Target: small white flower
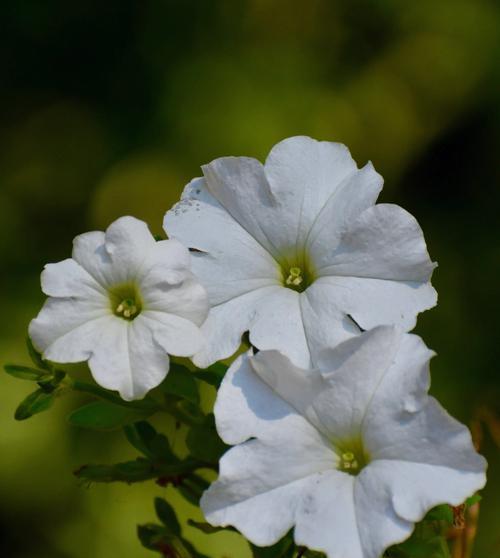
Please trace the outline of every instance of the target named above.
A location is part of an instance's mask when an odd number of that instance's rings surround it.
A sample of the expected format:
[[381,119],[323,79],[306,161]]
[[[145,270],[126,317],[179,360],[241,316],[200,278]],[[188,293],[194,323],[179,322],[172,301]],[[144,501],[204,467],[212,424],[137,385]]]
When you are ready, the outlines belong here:
[[274,544],[293,527],[296,544],[326,553],[329,558],[378,558],[387,547],[408,538],[416,522],[432,507],[442,503],[459,504],[485,484],[485,460],[475,452],[469,431],[445,412],[435,399],[427,395],[429,383],[429,360],[432,355],[419,337],[402,333],[393,327],[381,326],[323,352],[319,371],[296,368],[287,358],[275,351],[260,352],[255,357],[241,356],[231,367],[220,388],[215,407],[217,429],[224,442],[234,445],[220,460],[220,477],[203,496],[201,505],[208,521],[215,526],[233,525],[255,544],[264,546]]
[[164,379],[169,369],[168,353],[177,356],[191,356],[201,348],[204,341],[199,327],[208,313],[207,293],[190,272],[190,253],[176,240],[155,241],[144,222],[131,217],[123,217],[111,224],[106,232],[89,232],[74,239],[72,258],[53,264],[46,265],[41,278],[42,290],[49,296],[38,316],[30,324],[29,332],[34,344],[48,360],[64,363],[87,361],[96,382],[107,389],[118,390],[124,400],[139,399]]
[[251,343],[260,349],[276,349],[288,356],[295,364],[305,367],[315,364],[311,357],[324,347],[333,346],[359,332],[383,324],[395,324],[408,331],[414,327],[417,313],[436,305],[436,294],[429,282],[434,265],[429,258],[421,229],[415,219],[400,207],[387,204],[374,205],[384,181],[370,163],[359,170],[345,145],[316,141],[307,137],[295,137],[282,141],[273,148],[264,165],[250,157],[227,157],[218,159],[203,167],[204,178],[196,179],[187,186],[180,202],[166,215],[164,225],[170,237],[175,237],[194,250],[193,271],[207,288],[211,309],[203,330],[208,340],[205,349],[195,356],[194,363],[204,367],[235,352],[245,331],[249,330]]

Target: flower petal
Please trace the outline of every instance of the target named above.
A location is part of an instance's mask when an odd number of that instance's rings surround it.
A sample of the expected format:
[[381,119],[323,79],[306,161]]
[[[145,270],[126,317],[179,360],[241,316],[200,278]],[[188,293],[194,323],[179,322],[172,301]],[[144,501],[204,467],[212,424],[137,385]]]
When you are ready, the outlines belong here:
[[347,176],[332,193],[314,220],[307,237],[306,251],[310,254],[316,268],[319,269],[328,266],[342,237],[352,224],[364,210],[374,205],[383,185],[383,179],[375,170],[369,162],[365,167]]
[[73,247],[72,258],[96,280],[99,284],[105,288],[120,281],[120,276],[116,275],[110,256],[105,247],[105,234],[101,231],[93,231],[76,236],[73,241]]
[[151,389],[160,384],[167,374],[169,367],[169,358],[163,349],[155,342],[152,331],[145,322],[142,316],[138,316],[135,320],[128,321],[112,316],[108,320],[101,332],[98,341],[94,343],[91,356],[89,360],[89,366],[96,382],[107,389],[118,391],[124,400],[140,399]]
[[190,357],[200,350],[205,345],[205,340],[200,330],[194,322],[181,316],[171,313],[148,310],[142,313],[140,318],[147,321],[148,328],[152,331],[155,342],[170,354],[177,356]]
[[181,201],[165,215],[164,227],[169,235],[177,238],[190,248],[197,250],[193,253],[192,270],[201,279],[209,294],[210,303],[214,306],[261,287],[278,284],[281,278],[279,267],[271,255],[223,208],[207,190],[205,179],[196,179],[186,186]]
[[332,450],[316,435],[316,440],[311,426],[304,420],[293,428],[281,430],[282,436],[268,443],[261,440],[250,440],[231,449],[221,458],[219,479],[205,492],[200,503],[206,518],[213,525],[233,525],[255,544],[262,545],[273,544],[283,537],[293,525],[296,519],[296,512],[303,498],[307,498],[312,486],[323,471],[329,469],[334,458]]
[[429,280],[436,265],[430,259],[422,231],[415,218],[399,206],[388,204],[377,204],[365,210],[349,228],[328,264],[318,271],[321,276],[335,276],[362,277],[378,279],[387,279],[395,281],[425,282]]
[[144,222],[130,216],[126,216],[118,219],[111,224],[106,231],[105,236],[105,247],[113,262],[114,276],[121,282],[125,282],[137,280],[141,276],[144,266],[148,260],[154,248],[156,243],[147,226]]
[[163,312],[184,318],[199,326],[203,324],[207,316],[209,308],[206,291],[189,271],[185,271],[183,283],[172,284],[167,282],[163,282],[147,285],[147,280],[141,285],[145,311]]
[[434,306],[438,296],[430,283],[416,283],[378,279],[350,277],[321,277],[305,291],[302,303],[304,324],[313,354],[318,354],[324,347],[333,346],[359,332],[359,327],[366,330],[382,325],[395,325],[407,331],[414,327],[418,313]]
[[42,291],[49,296],[56,297],[66,297],[93,298],[102,301],[104,306],[108,299],[106,291],[89,273],[74,260],[70,258],[56,263],[46,264],[41,276],[41,281]]
[[37,317],[31,321],[29,328],[29,334],[36,348],[44,353],[45,358],[57,362],[65,363],[85,361],[89,358],[93,342],[97,338],[106,318],[110,316],[110,310],[102,305],[100,299],[50,298],[47,299]]
[[296,136],[284,140],[274,146],[265,162],[265,172],[274,197],[279,203],[279,218],[272,223],[274,228],[278,224],[284,230],[280,240],[280,246],[286,246],[291,240],[295,246],[303,245],[314,221],[328,200],[347,176],[358,171],[357,166],[346,146],[342,144],[315,140],[305,136]]

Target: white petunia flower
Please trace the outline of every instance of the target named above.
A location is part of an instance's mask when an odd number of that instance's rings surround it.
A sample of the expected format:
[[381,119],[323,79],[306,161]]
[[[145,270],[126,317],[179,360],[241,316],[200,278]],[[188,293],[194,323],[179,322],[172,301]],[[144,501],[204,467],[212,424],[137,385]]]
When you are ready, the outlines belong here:
[[29,332],[34,344],[48,360],[63,363],[87,361],[96,382],[107,389],[118,390],[125,401],[140,398],[164,380],[169,368],[169,359],[167,353],[178,356],[191,356],[201,348],[204,342],[200,327],[209,311],[206,292],[190,271],[190,253],[176,240],[155,241],[145,223],[131,217],[123,217],[111,224],[106,232],[91,232],[78,236],[74,239],[72,258],[53,264],[46,265],[41,277],[42,290],[49,296],[38,316],[30,324]]
[[203,330],[208,340],[205,349],[195,356],[194,363],[204,367],[235,352],[245,331],[249,330],[251,343],[260,349],[276,349],[288,356],[296,365],[307,367],[314,364],[310,358],[324,347],[333,346],[359,332],[383,324],[395,324],[408,331],[414,327],[417,313],[436,305],[436,294],[429,282],[434,265],[429,258],[420,226],[411,215],[396,205],[382,204],[374,205],[384,181],[370,163],[359,169],[345,146],[337,143],[319,142],[307,137],[294,137],[282,141],[273,148],[264,165],[250,157],[227,157],[218,159],[203,167],[204,178],[195,179],[187,186],[179,203],[166,214],[164,225],[170,237],[175,237],[194,251],[193,270],[208,290],[211,309]]
[[486,461],[474,451],[469,431],[445,412],[435,399],[427,395],[429,384],[429,360],[432,355],[419,337],[402,333],[393,327],[381,326],[321,353],[319,371],[296,368],[287,358],[275,351],[260,352],[255,357],[243,356],[237,359],[224,379],[216,400],[215,413],[218,432],[226,443],[234,445],[220,460],[220,477],[204,494],[201,505],[208,521],[215,526],[235,526],[253,543],[264,546],[274,544],[293,527],[296,544],[326,553],[329,558],[378,558],[388,546],[406,539],[428,510],[440,503],[459,504],[485,484]]

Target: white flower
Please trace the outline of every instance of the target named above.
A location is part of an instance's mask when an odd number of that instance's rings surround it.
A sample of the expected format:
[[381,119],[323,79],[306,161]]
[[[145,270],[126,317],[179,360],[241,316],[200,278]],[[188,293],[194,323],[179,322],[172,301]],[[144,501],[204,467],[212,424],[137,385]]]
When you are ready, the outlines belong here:
[[111,224],[106,232],[89,232],[74,239],[72,258],[45,266],[41,279],[42,290],[49,296],[38,316],[30,324],[29,332],[34,344],[48,360],[65,363],[87,361],[96,382],[107,389],[118,390],[124,400],[139,399],[164,379],[169,369],[168,353],[179,356],[191,356],[201,348],[204,341],[199,327],[209,312],[206,291],[195,279],[190,270],[190,253],[176,240],[155,241],[146,224],[132,217],[123,217]]
[[232,365],[220,388],[215,408],[218,433],[226,443],[235,445],[220,460],[220,477],[203,496],[201,505],[208,522],[218,526],[233,525],[255,544],[264,546],[274,544],[295,525],[294,537],[297,544],[326,553],[329,558],[378,558],[387,547],[408,538],[415,524],[431,507],[446,502],[456,506],[485,484],[485,460],[474,451],[469,431],[445,412],[435,399],[427,395],[429,383],[429,360],[432,355],[419,337],[402,333],[393,327],[380,326],[322,353],[319,371],[296,368],[287,358],[275,351],[260,352],[254,357],[242,356]]
[[207,288],[211,309],[203,330],[208,340],[205,349],[195,356],[194,363],[204,367],[235,352],[245,331],[249,330],[251,343],[260,349],[276,349],[288,356],[295,364],[306,367],[315,364],[311,357],[324,347],[333,346],[359,332],[383,324],[395,324],[408,331],[414,327],[417,313],[436,305],[436,294],[429,282],[434,265],[429,258],[421,229],[415,219],[400,207],[387,204],[374,205],[384,180],[369,163],[360,170],[343,144],[316,141],[307,137],[294,137],[283,141],[273,148],[264,165],[252,158],[226,156],[203,167],[204,178],[196,179],[187,186],[180,202],[166,214],[164,225],[169,235],[194,250],[193,271]]

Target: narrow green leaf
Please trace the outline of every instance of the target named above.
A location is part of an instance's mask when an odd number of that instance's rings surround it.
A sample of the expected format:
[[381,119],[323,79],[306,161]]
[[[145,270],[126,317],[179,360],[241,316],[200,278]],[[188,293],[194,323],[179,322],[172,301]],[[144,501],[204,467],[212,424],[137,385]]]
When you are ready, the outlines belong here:
[[215,527],[205,522],[199,522],[192,519],[188,519],[187,524],[201,531],[206,534],[214,534],[219,532],[224,531],[230,530],[235,531],[235,529],[231,527]]
[[126,425],[140,420],[146,418],[152,414],[152,411],[124,407],[104,401],[96,401],[85,405],[74,411],[69,416],[67,421],[74,426],[97,430],[114,430]]
[[55,393],[48,393],[42,389],[38,389],[26,397],[17,408],[15,412],[15,419],[20,421],[29,418],[34,415],[45,411],[51,407],[55,399]]
[[187,400],[195,405],[199,405],[200,398],[197,384],[192,372],[189,369],[182,365],[172,362],[167,376],[161,385],[161,389],[166,393]]
[[119,406],[155,412],[161,409],[158,403],[148,396],[141,400],[129,401],[125,401],[118,395],[97,385],[67,378],[67,382],[72,389],[79,392],[87,393]]
[[177,536],[181,536],[181,528],[175,512],[172,507],[164,498],[156,497],[154,501],[156,515],[165,526],[170,533]]
[[193,426],[188,432],[186,440],[186,444],[191,454],[198,459],[211,463],[217,463],[222,454],[226,451],[228,447],[220,438],[217,433],[213,415],[208,415],[202,425]]
[[146,421],[140,421],[133,424],[125,425],[124,428],[124,432],[127,439],[136,449],[147,457],[151,458],[155,457],[150,447],[151,442],[157,434],[153,426]]
[[34,365],[38,368],[44,370],[51,371],[52,367],[48,361],[44,360],[39,352],[35,348],[30,337],[26,337],[26,343],[29,355]]
[[215,363],[206,369],[200,370],[192,373],[196,378],[209,384],[217,388],[219,387],[227,371],[228,367],[221,363]]
[[193,473],[188,476],[183,478],[179,485],[176,487],[178,491],[188,502],[197,507],[199,504],[200,499],[204,491],[208,489],[210,483],[200,476]]
[[137,458],[136,460],[111,465],[99,464],[94,464],[84,465],[74,472],[75,476],[83,480],[94,482],[124,482],[128,483],[141,482],[146,480],[162,478],[174,478],[183,475],[189,474],[200,467],[200,463],[188,458],[182,460],[175,458],[176,460],[169,463],[165,462],[159,463],[143,458]]
[[24,366],[7,364],[4,367],[5,372],[10,375],[16,378],[31,381],[46,381],[52,378],[54,376],[46,371]]

